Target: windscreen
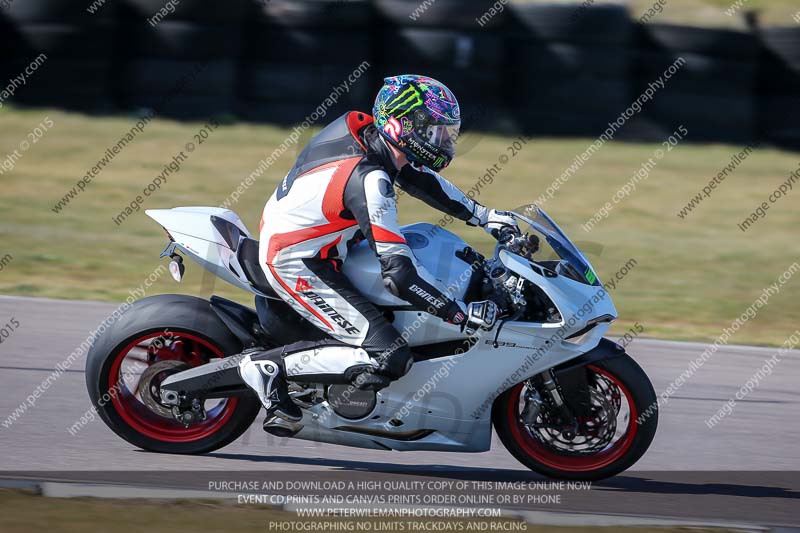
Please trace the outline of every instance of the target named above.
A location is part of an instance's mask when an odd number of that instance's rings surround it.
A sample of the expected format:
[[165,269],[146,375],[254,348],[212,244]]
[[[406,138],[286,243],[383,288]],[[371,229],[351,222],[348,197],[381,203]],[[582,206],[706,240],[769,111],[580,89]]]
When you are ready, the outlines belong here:
[[540,208],[533,204],[516,209],[514,213],[524,234],[534,232],[545,239],[545,241],[560,260],[559,269],[561,273],[579,282],[591,285],[601,285],[591,265],[584,255],[572,242],[554,221]]

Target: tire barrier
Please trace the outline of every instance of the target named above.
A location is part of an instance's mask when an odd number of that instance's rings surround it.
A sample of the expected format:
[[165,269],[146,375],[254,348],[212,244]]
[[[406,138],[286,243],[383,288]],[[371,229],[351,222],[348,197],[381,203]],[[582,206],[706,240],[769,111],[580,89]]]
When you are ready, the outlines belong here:
[[520,117],[523,132],[532,135],[568,135],[595,136],[606,129],[631,102],[628,78],[632,24],[627,10],[622,6],[602,5],[582,10],[578,4],[515,5],[510,14],[511,65],[509,69],[514,113]]
[[122,45],[119,50],[115,79],[115,94],[117,102],[126,109],[148,108],[160,115],[178,118],[204,118],[234,114],[235,106],[235,89],[238,57],[241,53],[241,26],[247,4],[246,0],[229,0],[223,3],[210,0],[182,0],[170,3],[165,0],[124,0],[121,16]]
[[716,141],[751,142],[756,136],[755,86],[757,62],[757,50],[756,41],[752,34],[738,31],[699,28],[658,24],[637,25],[631,82],[635,93],[640,93],[681,57],[683,61],[679,71],[664,84],[654,99],[646,105],[636,122],[637,136],[656,140],[668,135],[681,125],[688,129],[688,139],[692,141]]
[[758,105],[758,129],[761,137],[772,143],[789,148],[800,149],[800,29],[792,27],[763,29],[757,34],[760,50],[756,101]]
[[[50,105],[82,110],[111,110],[110,79],[115,43],[115,28],[112,9],[94,18],[84,16],[85,1],[77,0],[45,0],[37,1],[14,2],[0,13],[0,73],[2,77],[0,88],[5,89],[9,81],[19,77],[19,86],[13,95],[16,102],[27,105]],[[38,65],[34,72],[32,63]]]
[[[371,10],[369,2],[358,0],[343,2],[312,0],[271,0],[259,5],[252,5],[245,26],[245,48],[239,76],[238,115],[248,120],[293,124],[302,122],[316,110],[331,94],[334,88],[342,84],[360,63],[366,61],[372,66],[372,41],[370,35]],[[374,88],[371,80],[371,73],[368,69],[366,74],[335,97],[337,101],[315,116],[317,121],[326,122],[352,109],[370,109]]]
[[410,26],[467,30],[483,29],[487,30],[502,29],[506,20],[505,2],[498,2],[494,0],[435,0],[427,3],[420,0],[376,0],[375,5],[379,19],[385,26],[392,27]]
[[[13,87],[2,98],[26,105],[47,105],[101,112],[122,109],[151,108],[158,114],[187,119],[233,114],[247,120],[294,124],[313,114],[322,123],[349,109],[369,110],[383,76],[408,72],[427,74],[449,84],[462,103],[463,130],[523,131],[530,135],[596,136],[620,117],[645,90],[681,57],[680,69],[616,133],[617,138],[659,140],[683,124],[691,141],[765,142],[800,149],[800,28],[755,28],[747,32],[634,22],[623,6],[582,2],[541,4],[492,0],[57,0],[14,0],[0,9],[0,88]],[[370,66],[320,114],[319,105],[365,61]]]
[[622,5],[595,5],[583,10],[579,3],[569,4],[558,4],[512,5],[509,14],[509,27],[519,33],[520,29],[529,40],[540,42],[559,42],[585,44],[626,45],[630,43],[632,25],[630,14]]
[[463,107],[469,104],[490,104],[498,105],[502,104],[503,77],[503,66],[505,51],[503,39],[496,34],[486,34],[448,30],[403,28],[382,32],[379,42],[381,76],[409,73],[424,73],[444,82],[454,91]]
[[424,4],[418,1],[379,0],[375,3],[378,26],[375,39],[378,57],[378,81],[387,76],[408,73],[425,74],[446,83],[457,96],[461,109],[463,130],[511,130],[511,120],[508,112],[505,82],[508,59],[507,41],[501,29],[505,24],[506,10],[491,12],[496,2],[487,0],[468,0],[464,1],[442,0]]

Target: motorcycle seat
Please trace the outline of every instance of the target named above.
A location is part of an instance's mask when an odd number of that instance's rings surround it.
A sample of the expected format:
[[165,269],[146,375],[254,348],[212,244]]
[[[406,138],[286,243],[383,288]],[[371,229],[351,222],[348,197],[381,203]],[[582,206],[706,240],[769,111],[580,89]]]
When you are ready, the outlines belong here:
[[259,242],[254,239],[246,237],[242,237],[236,250],[237,258],[248,280],[253,286],[257,290],[265,295],[278,298],[278,296],[269,284],[263,271],[259,263]]

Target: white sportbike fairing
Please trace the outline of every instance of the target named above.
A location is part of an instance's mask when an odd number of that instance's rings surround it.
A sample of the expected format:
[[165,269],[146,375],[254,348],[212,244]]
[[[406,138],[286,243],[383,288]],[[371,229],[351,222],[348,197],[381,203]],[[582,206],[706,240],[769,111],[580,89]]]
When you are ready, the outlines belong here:
[[[495,328],[467,338],[460,328],[412,308],[384,288],[378,260],[364,241],[351,249],[342,270],[368,299],[385,310],[414,353],[415,361],[409,373],[378,392],[362,391],[347,383],[293,381],[291,367],[325,372],[319,353],[297,353],[285,360],[292,399],[303,409],[303,420],[291,429],[294,438],[376,449],[481,452],[490,449],[493,422],[507,448],[528,467],[557,478],[594,479],[610,476],[630,466],[645,452],[655,432],[655,415],[641,424],[634,419],[654,393],[645,375],[618,345],[602,338],[618,313],[587,259],[543,211],[529,205],[523,214],[513,213],[528,235],[505,235],[488,260],[471,250],[461,238],[438,226],[421,223],[404,226],[402,233],[418,260],[459,300],[493,299],[503,312]],[[257,244],[236,214],[220,208],[186,207],[145,212],[165,229],[171,240],[162,256],[171,256],[176,264],[184,254],[227,281],[260,297],[275,298],[257,263]],[[172,374],[161,382],[160,403],[180,420],[203,420],[200,404],[209,397],[247,395],[247,389],[236,387],[236,366],[218,362]],[[215,297],[210,304],[225,326],[247,347],[276,345],[247,308]],[[203,372],[215,378],[214,388],[191,385]],[[171,265],[178,280],[184,267]],[[247,381],[265,378],[245,375]]]

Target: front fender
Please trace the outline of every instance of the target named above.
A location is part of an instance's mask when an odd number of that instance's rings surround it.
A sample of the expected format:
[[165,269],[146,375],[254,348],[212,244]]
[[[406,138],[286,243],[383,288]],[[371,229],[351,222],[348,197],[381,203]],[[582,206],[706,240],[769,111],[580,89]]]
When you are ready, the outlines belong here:
[[626,353],[623,347],[616,343],[606,338],[602,338],[596,347],[590,350],[578,357],[567,361],[553,368],[557,376],[559,373],[567,371],[603,360],[619,357]]
[[624,348],[609,339],[602,338],[596,347],[577,358],[568,361],[559,365],[553,369],[556,380],[566,403],[575,416],[589,416],[590,410],[589,373],[584,369],[587,365],[619,357],[625,354]]
[[[575,413],[584,413],[585,407],[589,405],[587,375],[583,370],[586,366],[601,361],[621,357],[626,353],[623,347],[606,338],[601,338],[597,346],[581,355],[558,365],[552,368],[557,382],[562,392],[566,402]],[[512,386],[493,401],[493,412],[499,403],[514,387]]]

